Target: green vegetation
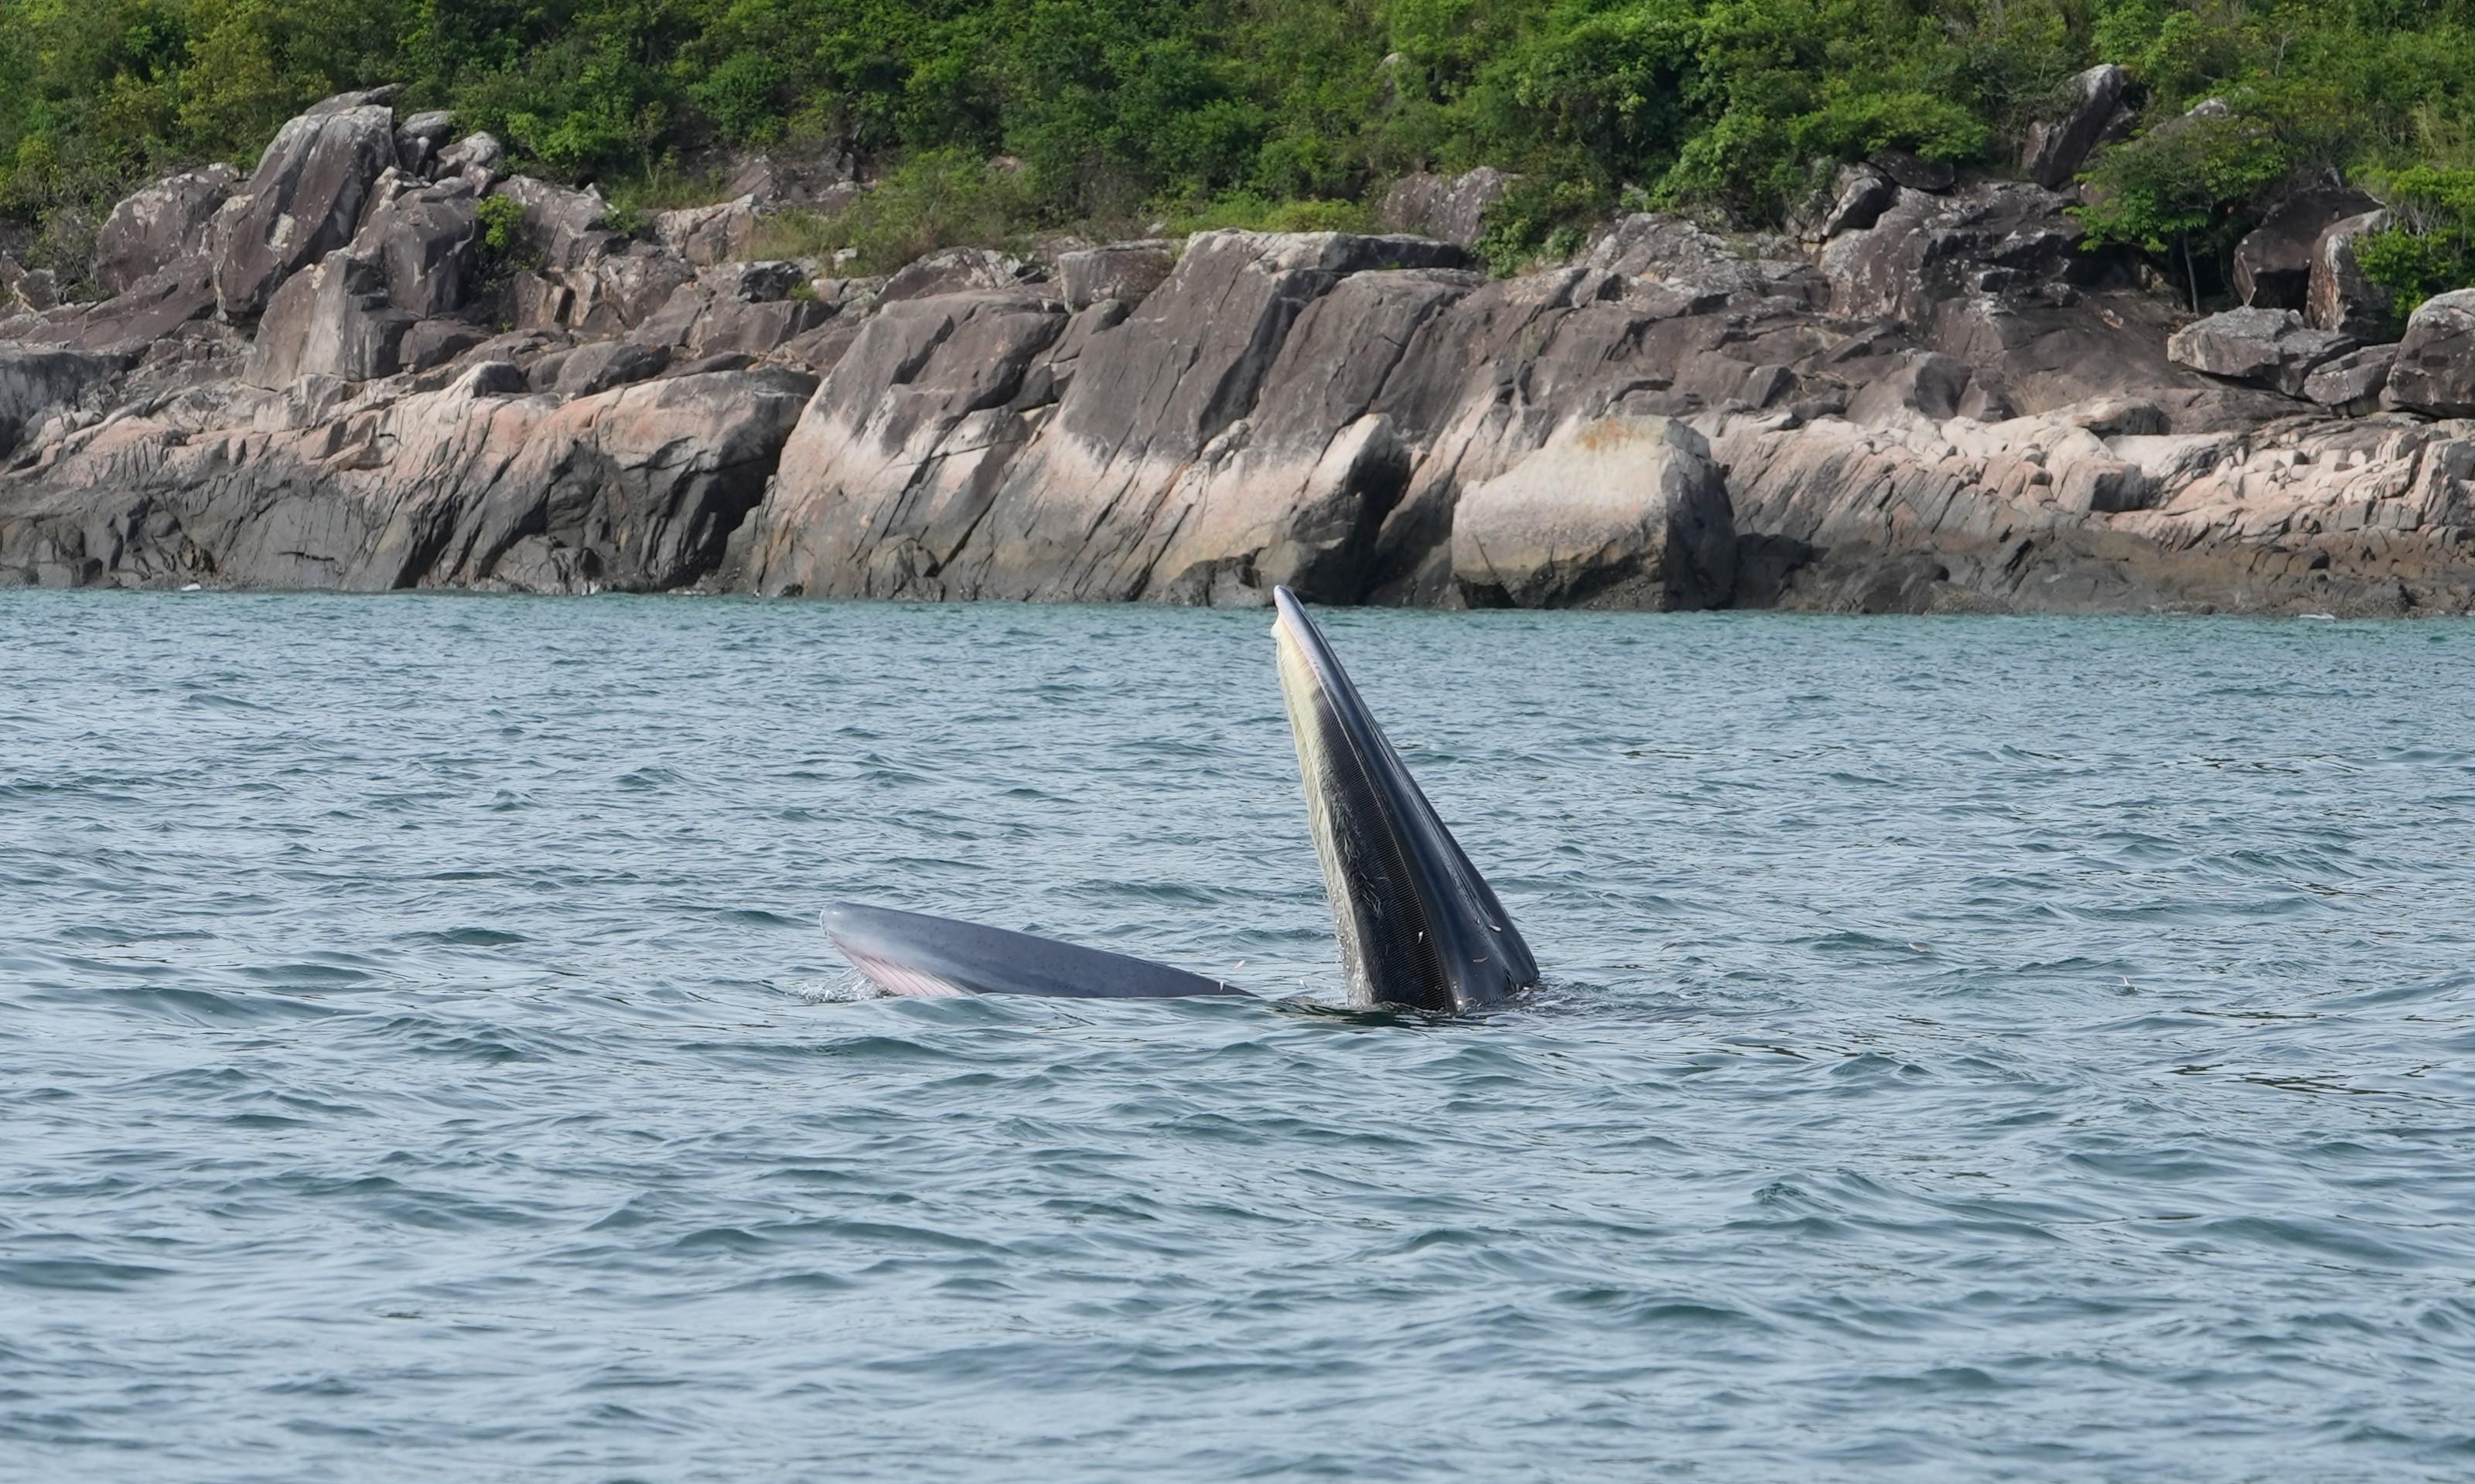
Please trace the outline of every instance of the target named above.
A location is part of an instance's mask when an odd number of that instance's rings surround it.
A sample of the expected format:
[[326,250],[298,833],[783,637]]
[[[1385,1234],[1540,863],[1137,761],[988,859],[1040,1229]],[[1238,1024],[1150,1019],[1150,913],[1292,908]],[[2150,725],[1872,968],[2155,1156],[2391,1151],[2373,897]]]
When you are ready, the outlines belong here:
[[[36,227],[65,255],[107,203],[139,181],[208,157],[247,160],[282,118],[322,94],[387,80],[409,83],[408,106],[446,107],[507,142],[521,169],[600,183],[625,214],[685,204],[719,148],[851,148],[888,180],[848,212],[775,231],[880,263],[920,248],[1073,225],[1360,226],[1385,183],[1409,169],[1498,164],[1525,180],[1489,221],[1484,255],[1501,269],[1571,245],[1577,228],[1630,200],[1758,225],[1808,200],[1833,162],[1885,147],[1999,170],[2015,158],[2020,134],[2091,62],[2119,61],[2143,84],[2147,134],[2098,162],[2089,235],[2155,253],[2199,282],[2265,199],[2290,178],[2330,167],[2419,203],[2378,270],[2426,286],[2465,278],[2467,211],[2429,184],[2475,170],[2475,0],[0,0],[0,215]],[[2224,99],[2227,117],[2156,130],[2209,97]]]

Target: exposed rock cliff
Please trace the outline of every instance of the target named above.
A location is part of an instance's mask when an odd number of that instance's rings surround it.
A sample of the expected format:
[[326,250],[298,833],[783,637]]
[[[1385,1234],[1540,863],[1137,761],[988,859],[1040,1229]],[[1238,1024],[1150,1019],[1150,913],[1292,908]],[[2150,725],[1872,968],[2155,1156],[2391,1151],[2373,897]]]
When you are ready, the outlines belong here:
[[[1905,156],[1850,168],[1805,218],[1804,240],[1732,241],[1665,216],[1615,222],[1572,265],[1492,280],[1435,237],[1226,233],[1066,253],[1051,270],[976,250],[936,255],[885,280],[837,280],[815,264],[738,262],[768,203],[760,192],[618,231],[599,195],[503,174],[497,143],[430,114],[399,121],[384,92],[338,98],[285,127],[250,179],[201,171],[148,188],[115,213],[97,274],[118,296],[0,320],[0,582],[342,587],[689,588],[861,596],[1259,603],[1277,582],[1326,601],[2013,610],[2463,611],[2475,604],[2475,348],[2460,295],[2433,302],[2395,347],[2349,272],[2362,200],[2333,192],[2296,205],[2242,257],[2258,306],[2194,323],[2080,248],[2062,195],[2030,182],[1962,182]],[[2114,127],[2123,80],[2084,77],[2078,110],[2032,142],[2028,173],[2054,178]],[[1492,178],[1405,186],[1400,214],[1466,240]],[[512,202],[525,242],[484,248],[484,198]]]

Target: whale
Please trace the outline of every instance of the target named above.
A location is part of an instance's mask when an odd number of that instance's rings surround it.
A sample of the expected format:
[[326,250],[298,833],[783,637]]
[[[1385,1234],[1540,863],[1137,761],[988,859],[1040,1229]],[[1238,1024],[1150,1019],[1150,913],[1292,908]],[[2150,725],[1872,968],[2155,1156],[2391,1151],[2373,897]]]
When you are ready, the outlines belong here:
[[[1350,1007],[1462,1015],[1503,1006],[1539,984],[1535,956],[1494,892],[1420,789],[1303,603],[1284,586],[1274,590],[1274,656],[1307,806],[1309,832],[1320,862]],[[835,946],[866,980],[891,995],[926,998],[1000,994],[1091,999],[1162,999],[1245,995],[1249,992],[1219,978],[1006,929],[863,903],[838,901],[824,908],[821,924]]]

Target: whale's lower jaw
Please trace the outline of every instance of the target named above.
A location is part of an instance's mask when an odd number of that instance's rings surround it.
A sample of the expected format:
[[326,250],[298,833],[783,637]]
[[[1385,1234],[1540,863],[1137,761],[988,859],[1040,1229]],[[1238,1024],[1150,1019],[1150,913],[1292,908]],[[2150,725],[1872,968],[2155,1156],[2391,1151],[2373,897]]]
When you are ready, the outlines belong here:
[[952,998],[969,994],[1011,994],[1061,998],[1153,999],[1245,995],[1245,991],[1216,980],[1138,959],[964,921],[854,903],[835,903],[824,910],[821,923],[832,942],[864,977],[888,994],[907,998]]
[[1537,984],[1536,963],[1524,938],[1417,786],[1305,610],[1286,589],[1277,589],[1274,633],[1281,678],[1317,853],[1322,865],[1352,1003],[1364,1007],[1396,1006],[1443,1013],[1464,1013],[1499,1004]]

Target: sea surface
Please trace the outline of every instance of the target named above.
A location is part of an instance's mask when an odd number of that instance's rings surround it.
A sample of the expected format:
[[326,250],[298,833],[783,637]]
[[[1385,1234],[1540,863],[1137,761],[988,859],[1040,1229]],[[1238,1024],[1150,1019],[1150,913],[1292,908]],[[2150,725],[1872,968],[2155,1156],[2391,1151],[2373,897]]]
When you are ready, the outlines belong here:
[[[1526,932],[1552,982],[1531,1004],[1475,1022],[1346,1014],[1262,613],[598,599],[48,593],[0,596],[0,1477],[14,1480],[2248,1480],[2475,1477],[2475,624],[1333,612],[1326,629],[1429,792]],[[975,917],[1228,975],[1265,1002],[901,1001],[871,997],[815,925],[837,896]]]

